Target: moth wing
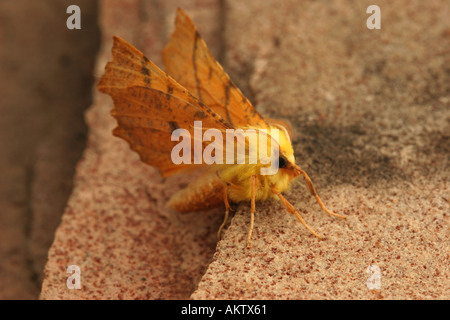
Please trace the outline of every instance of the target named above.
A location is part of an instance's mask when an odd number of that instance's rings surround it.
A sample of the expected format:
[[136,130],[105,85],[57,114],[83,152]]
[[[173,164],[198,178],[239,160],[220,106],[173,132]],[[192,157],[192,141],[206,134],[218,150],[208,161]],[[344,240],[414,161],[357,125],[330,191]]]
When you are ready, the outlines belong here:
[[267,124],[263,118],[256,110],[249,101],[235,85],[219,63],[215,59],[211,54],[192,21],[183,10],[177,9],[175,30],[169,42],[163,51],[163,61],[166,68],[166,72],[186,88],[200,100],[220,115],[232,125],[237,128],[250,126],[260,128],[268,128]]
[[[192,95],[182,86],[156,66],[139,51],[126,41],[115,36],[112,52],[112,61],[107,64],[105,71],[97,86],[100,91],[110,95],[114,102],[114,107],[111,112],[118,122],[118,126],[114,129],[113,134],[122,138],[128,142],[131,148],[139,154],[142,161],[158,168],[164,177],[198,166],[189,164],[181,164],[177,165],[172,161],[171,152],[178,141],[171,141],[172,132],[176,129],[186,129],[192,140],[192,146],[194,142],[194,120],[201,120],[204,127],[215,128],[222,130],[233,127],[220,116]],[[190,162],[193,163],[193,154]]]

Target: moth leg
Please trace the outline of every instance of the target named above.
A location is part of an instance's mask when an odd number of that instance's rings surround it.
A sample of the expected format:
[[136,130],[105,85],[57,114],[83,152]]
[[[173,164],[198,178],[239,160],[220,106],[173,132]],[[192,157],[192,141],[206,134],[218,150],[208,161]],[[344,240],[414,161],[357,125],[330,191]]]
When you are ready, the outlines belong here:
[[311,180],[305,171],[301,170],[297,165],[297,171],[298,169],[303,176],[304,176],[306,185],[310,191],[311,195],[315,197],[317,202],[324,211],[330,215],[333,216],[344,219],[347,217],[342,215],[337,214],[326,208],[316,191],[316,190]]
[[293,205],[289,203],[287,199],[285,199],[283,195],[274,187],[272,187],[272,192],[280,198],[286,208],[290,213],[295,215],[300,222],[301,223],[315,236],[320,239],[322,239],[322,237],[317,234],[311,227],[309,227],[301,216],[296,210]]
[[219,228],[217,235],[219,241],[221,238],[221,232],[225,225],[228,220],[230,205],[228,199],[228,183],[225,183],[224,186],[223,190],[224,194],[223,193],[225,208],[225,215],[224,220],[220,227]]
[[251,184],[251,217],[249,230],[247,240],[247,248],[250,248],[250,241],[253,229],[254,223],[255,203],[255,198],[256,180],[256,176],[254,175],[250,178],[252,179]]

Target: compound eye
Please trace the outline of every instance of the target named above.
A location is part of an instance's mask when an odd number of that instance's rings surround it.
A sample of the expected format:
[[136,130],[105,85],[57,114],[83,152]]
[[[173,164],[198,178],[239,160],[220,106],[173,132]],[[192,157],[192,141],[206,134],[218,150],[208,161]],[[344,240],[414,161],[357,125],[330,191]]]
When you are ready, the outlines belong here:
[[280,156],[278,160],[279,160],[279,168],[286,168],[288,164],[288,163],[287,159],[283,156]]

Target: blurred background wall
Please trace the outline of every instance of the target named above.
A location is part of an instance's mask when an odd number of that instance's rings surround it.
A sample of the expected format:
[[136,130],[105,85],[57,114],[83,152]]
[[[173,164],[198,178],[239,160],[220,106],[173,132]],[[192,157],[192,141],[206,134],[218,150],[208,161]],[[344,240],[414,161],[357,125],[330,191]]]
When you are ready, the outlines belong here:
[[[72,180],[75,166],[83,151],[87,130],[82,113],[91,104],[92,71],[99,44],[99,30],[97,24],[98,2],[91,0],[56,1],[52,0],[0,0],[0,236],[0,299],[36,299],[40,291],[46,257],[72,187]],[[67,7],[72,4],[79,5],[81,9],[81,30],[68,30],[65,23],[70,14],[66,14]]]

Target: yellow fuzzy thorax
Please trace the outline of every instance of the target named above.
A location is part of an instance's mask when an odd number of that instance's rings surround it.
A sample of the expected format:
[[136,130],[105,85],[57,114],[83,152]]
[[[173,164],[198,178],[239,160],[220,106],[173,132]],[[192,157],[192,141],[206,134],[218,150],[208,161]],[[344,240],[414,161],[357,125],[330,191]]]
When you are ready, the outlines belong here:
[[[221,165],[215,166],[214,170],[218,170],[220,176],[222,180],[230,184],[228,191],[229,198],[232,202],[251,201],[251,177],[256,175],[256,181],[255,200],[265,200],[273,195],[271,188],[275,187],[278,191],[282,192],[289,188],[289,184],[293,177],[289,173],[286,169],[279,168],[275,174],[267,175],[262,175],[260,169],[270,167],[270,165],[261,163],[259,158],[256,164],[251,164],[247,161],[243,164]],[[278,130],[278,135],[279,153],[287,159],[291,165],[295,163],[292,145],[288,134],[283,127],[272,126],[266,131],[270,138],[274,129]],[[270,151],[272,139],[269,138],[267,145]],[[258,153],[260,146],[258,143]],[[248,156],[245,158],[248,160]]]

